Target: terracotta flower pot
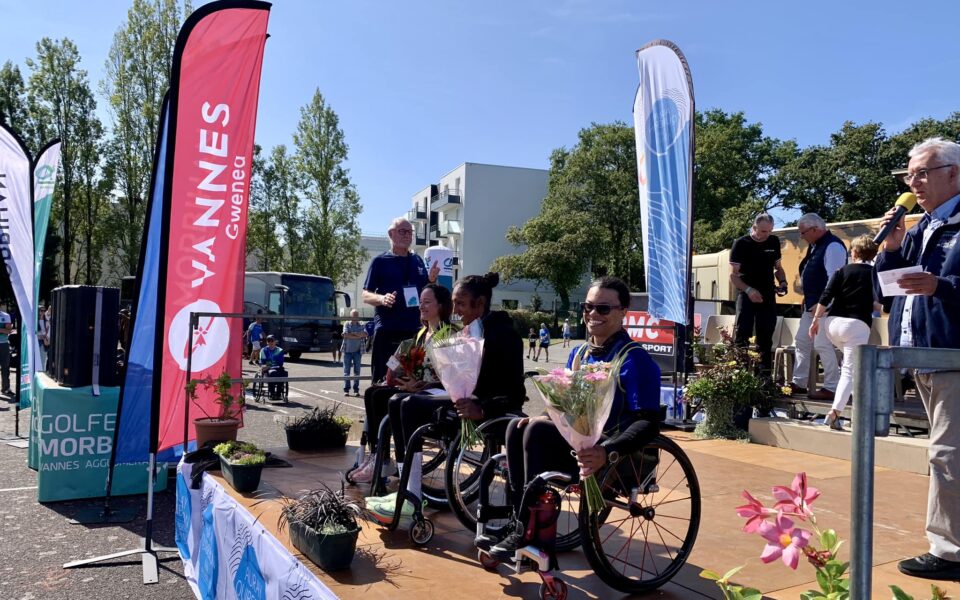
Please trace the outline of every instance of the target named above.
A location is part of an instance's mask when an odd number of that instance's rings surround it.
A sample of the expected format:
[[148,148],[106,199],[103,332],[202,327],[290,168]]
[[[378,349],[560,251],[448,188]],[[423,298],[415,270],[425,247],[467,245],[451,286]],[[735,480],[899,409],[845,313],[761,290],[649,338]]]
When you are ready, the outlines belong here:
[[237,438],[237,432],[240,425],[240,421],[236,419],[222,419],[199,418],[194,421],[196,432],[196,442],[198,448],[202,447],[206,442],[211,441],[221,442],[226,441],[235,441]]

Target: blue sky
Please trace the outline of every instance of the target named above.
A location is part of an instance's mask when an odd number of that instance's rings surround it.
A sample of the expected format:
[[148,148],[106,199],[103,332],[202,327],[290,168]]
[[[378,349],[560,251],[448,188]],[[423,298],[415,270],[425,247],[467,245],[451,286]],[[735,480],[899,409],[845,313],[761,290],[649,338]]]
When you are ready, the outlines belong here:
[[[551,149],[575,144],[577,131],[593,122],[629,121],[637,77],[634,51],[652,39],[667,38],[678,44],[690,62],[698,109],[742,110],[751,122],[762,122],[766,135],[797,140],[803,146],[826,143],[844,120],[882,122],[891,133],[922,117],[943,118],[960,107],[960,39],[956,34],[960,2],[932,1],[914,5],[898,2],[788,2],[572,0],[541,1],[511,0],[462,1],[278,0],[271,11],[256,138],[267,149],[282,142],[290,146],[300,111],[318,87],[339,116],[350,150],[349,168],[365,205],[360,226],[368,233],[383,232],[390,216],[407,210],[412,194],[464,161],[547,168]],[[113,33],[125,19],[129,1],[0,0],[4,34],[0,39],[0,59],[24,64],[40,37],[70,37],[78,44],[93,83],[100,81]]]

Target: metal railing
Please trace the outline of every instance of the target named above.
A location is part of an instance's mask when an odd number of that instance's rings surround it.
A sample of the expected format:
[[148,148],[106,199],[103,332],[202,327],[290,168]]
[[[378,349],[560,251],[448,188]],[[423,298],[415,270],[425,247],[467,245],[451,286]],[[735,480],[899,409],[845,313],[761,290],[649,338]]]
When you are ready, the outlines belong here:
[[[275,315],[240,313],[191,312],[188,321],[189,328],[187,340],[192,340],[194,333],[199,327],[199,319],[203,317],[224,318],[245,318],[283,321],[287,319],[298,320],[310,320],[319,319],[337,321],[352,321],[354,317],[323,316],[311,315]],[[341,376],[324,376],[271,378],[271,382],[275,383],[286,382],[331,381],[356,380],[360,381],[371,380],[371,376],[366,375],[354,376]],[[190,410],[190,399],[185,388],[184,393],[184,428],[183,447],[187,449],[189,434]],[[192,366],[194,343],[189,343],[186,365],[186,380],[190,382],[192,374]],[[250,381],[241,377],[230,379],[231,384],[239,383],[244,384]],[[357,321],[369,321],[374,318],[361,316],[356,318]]]
[[889,433],[894,400],[894,378],[902,368],[960,371],[960,349],[896,347],[883,347],[864,345],[856,348],[854,356],[852,479],[851,488],[851,523],[850,598],[871,598],[874,504],[875,437],[886,437]]

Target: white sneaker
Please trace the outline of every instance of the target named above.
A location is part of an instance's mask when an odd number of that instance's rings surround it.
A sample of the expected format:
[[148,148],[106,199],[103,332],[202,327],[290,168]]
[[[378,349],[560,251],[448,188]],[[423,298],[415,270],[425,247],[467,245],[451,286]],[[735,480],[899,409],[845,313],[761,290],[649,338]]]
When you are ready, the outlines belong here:
[[356,483],[369,483],[372,481],[375,462],[375,455],[371,453],[366,456],[362,465],[353,471],[350,475],[350,480]]

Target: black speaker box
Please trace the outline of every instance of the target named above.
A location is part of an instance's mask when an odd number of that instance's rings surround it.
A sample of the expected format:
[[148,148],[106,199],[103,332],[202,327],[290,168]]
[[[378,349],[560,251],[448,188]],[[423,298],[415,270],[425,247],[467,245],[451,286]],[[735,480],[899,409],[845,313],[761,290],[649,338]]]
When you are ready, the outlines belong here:
[[[71,387],[92,386],[96,367],[98,385],[108,387],[118,386],[117,361],[119,298],[119,288],[71,285],[57,288],[52,291],[53,318],[51,322],[51,346],[49,354],[53,361],[48,361],[47,372],[61,385]],[[98,294],[100,298],[100,308],[98,316],[97,305]]]

